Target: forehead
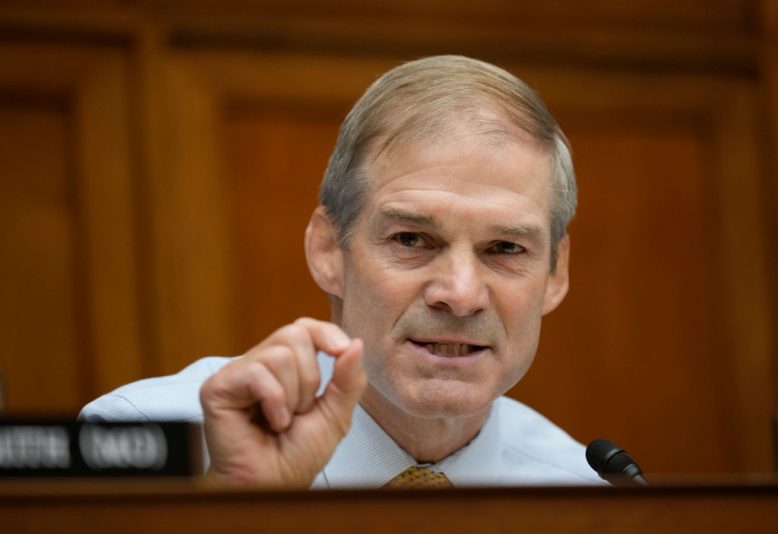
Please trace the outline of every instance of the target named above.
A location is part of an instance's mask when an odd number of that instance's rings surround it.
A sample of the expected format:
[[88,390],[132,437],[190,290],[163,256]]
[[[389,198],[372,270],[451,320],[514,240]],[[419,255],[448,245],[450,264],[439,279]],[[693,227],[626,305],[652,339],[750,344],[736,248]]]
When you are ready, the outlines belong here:
[[534,217],[545,227],[549,222],[551,187],[551,159],[546,149],[526,136],[518,137],[494,136],[464,131],[442,138],[410,141],[389,151],[381,151],[376,147],[366,166],[368,181],[368,197],[365,207],[369,217],[388,209],[425,209],[478,219],[488,218],[492,225],[498,217],[507,217],[518,223],[520,218]]

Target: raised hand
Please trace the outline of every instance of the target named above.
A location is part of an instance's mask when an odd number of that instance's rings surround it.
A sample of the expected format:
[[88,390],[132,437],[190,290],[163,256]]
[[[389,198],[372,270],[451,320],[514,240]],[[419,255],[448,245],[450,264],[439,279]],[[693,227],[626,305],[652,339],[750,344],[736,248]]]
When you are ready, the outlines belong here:
[[[325,465],[350,426],[352,413],[367,383],[362,364],[363,345],[361,340],[351,339],[335,324],[303,318],[279,329],[244,355],[225,366],[203,384],[200,394],[205,416],[205,435],[211,462],[207,475],[215,481],[231,485],[308,488],[317,474]],[[315,356],[320,349],[336,358],[333,375],[322,397],[314,397],[321,380]]]

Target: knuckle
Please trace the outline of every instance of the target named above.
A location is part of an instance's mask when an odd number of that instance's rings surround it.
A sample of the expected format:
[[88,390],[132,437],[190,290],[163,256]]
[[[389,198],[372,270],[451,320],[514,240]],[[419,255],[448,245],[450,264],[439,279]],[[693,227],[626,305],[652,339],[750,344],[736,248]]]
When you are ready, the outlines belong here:
[[285,326],[280,329],[279,333],[283,338],[288,339],[293,339],[300,338],[304,337],[308,335],[308,330],[301,324],[296,321],[295,322]]
[[215,387],[213,383],[214,378],[215,377],[211,376],[202,384],[199,393],[199,399],[202,405],[206,408],[214,394]]
[[317,322],[315,319],[305,316],[304,316],[295,320],[292,324],[294,324],[304,328],[310,327],[313,324]]
[[289,347],[285,345],[274,345],[266,349],[260,357],[259,360],[274,369],[280,368],[292,364],[294,359],[294,351]]
[[236,367],[240,365],[239,360],[234,360],[210,376],[201,384],[200,391],[200,399],[209,398],[218,394],[228,387],[230,379]]
[[266,348],[269,346],[269,341],[266,339],[254,346],[247,350],[244,354],[239,357],[242,359],[249,359],[255,357],[259,354]]
[[263,393],[262,400],[263,398],[263,403],[267,403],[273,405],[279,405],[286,404],[286,395],[284,391],[281,387],[277,386],[273,386],[266,389]]
[[257,391],[262,398],[271,399],[283,398],[283,390],[276,380],[270,379],[273,375],[266,366],[260,362],[255,362],[244,370],[244,379],[251,382],[257,387]]

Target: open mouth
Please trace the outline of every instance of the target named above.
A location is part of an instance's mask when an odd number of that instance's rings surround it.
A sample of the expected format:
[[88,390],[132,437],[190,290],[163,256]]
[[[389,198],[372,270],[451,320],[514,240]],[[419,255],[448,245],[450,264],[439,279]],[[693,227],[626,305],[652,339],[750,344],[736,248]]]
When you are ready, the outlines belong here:
[[414,345],[425,348],[429,352],[435,355],[451,357],[459,357],[468,356],[488,348],[484,346],[462,343],[432,342],[410,340]]

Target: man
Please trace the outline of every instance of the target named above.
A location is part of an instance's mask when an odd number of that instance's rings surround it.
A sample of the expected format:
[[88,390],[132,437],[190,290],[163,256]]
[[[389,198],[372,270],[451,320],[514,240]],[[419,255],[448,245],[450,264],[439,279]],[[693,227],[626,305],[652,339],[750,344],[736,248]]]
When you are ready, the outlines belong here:
[[278,330],[238,359],[203,359],[175,376],[132,383],[84,408],[83,419],[203,419],[210,461],[208,476],[226,484],[299,487],[391,486],[421,477],[440,485],[563,483],[596,483],[599,479],[585,464],[583,447],[531,409],[501,396],[527,372],[536,352],[542,316],[555,309],[567,293],[569,243],[566,228],[576,209],[576,183],[566,139],[539,98],[517,78],[494,66],[464,57],[441,56],[408,63],[385,74],[369,88],[346,118],[322,184],[319,207],[314,211],[304,237],[310,274],[332,300],[332,323],[303,318]]

